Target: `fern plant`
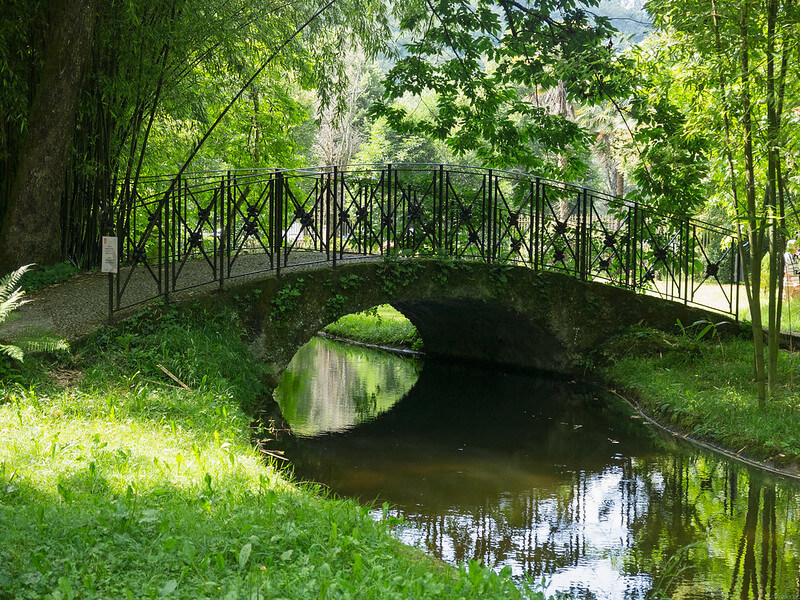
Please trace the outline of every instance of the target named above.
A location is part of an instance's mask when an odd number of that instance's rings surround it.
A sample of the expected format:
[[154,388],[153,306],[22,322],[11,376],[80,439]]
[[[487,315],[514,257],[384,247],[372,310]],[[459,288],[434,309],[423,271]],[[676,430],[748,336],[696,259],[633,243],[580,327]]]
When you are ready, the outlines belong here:
[[[5,355],[19,361],[23,361],[25,352],[50,352],[69,349],[65,340],[46,334],[33,334],[27,333],[23,336],[17,336],[11,340],[0,340],[0,355]],[[10,273],[0,279],[0,326],[13,317],[13,312],[28,301],[24,299],[25,292],[19,285],[20,279],[32,265],[25,265]]]

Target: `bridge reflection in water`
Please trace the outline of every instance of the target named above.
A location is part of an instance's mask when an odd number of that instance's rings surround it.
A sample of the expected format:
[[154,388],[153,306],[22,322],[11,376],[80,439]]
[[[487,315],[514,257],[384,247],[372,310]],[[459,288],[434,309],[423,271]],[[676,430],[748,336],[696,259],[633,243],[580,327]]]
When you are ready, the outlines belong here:
[[[382,354],[370,357],[366,349],[348,350],[318,340],[298,354],[292,366],[291,389],[278,388],[279,402],[292,406],[292,418],[303,419],[304,390],[299,373],[314,373],[318,380],[307,389],[325,389],[325,379],[345,381],[351,417],[361,424],[297,441],[286,450],[299,476],[324,483],[338,494],[391,504],[390,514],[404,518],[398,533],[401,539],[455,564],[475,560],[548,582],[550,593],[569,591],[574,598],[641,599],[655,584],[675,598],[799,598],[800,484],[752,472],[721,457],[658,437],[613,398],[580,383],[426,362],[417,380],[412,368],[389,394],[403,399],[387,408],[377,390],[390,387],[362,365],[397,361]],[[678,571],[666,568],[673,556],[678,556]],[[384,364],[383,371],[404,372]]]
[[405,164],[387,164],[284,170],[236,170],[140,180],[135,188],[125,187],[113,215],[114,233],[119,239],[119,274],[111,276],[109,308],[113,312],[156,297],[201,286],[272,273],[298,265],[338,262],[372,256],[428,256],[530,266],[534,269],[563,272],[581,279],[602,282],[733,315],[738,313],[738,266],[733,231],[681,215],[674,215],[585,188],[520,173],[461,166]]

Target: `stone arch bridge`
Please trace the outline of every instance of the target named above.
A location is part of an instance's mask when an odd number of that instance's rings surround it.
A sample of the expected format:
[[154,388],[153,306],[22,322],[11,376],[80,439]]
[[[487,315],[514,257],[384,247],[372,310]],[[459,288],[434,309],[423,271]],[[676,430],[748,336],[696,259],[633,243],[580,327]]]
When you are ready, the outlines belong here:
[[242,284],[205,298],[210,303],[236,302],[246,307],[254,334],[256,351],[272,368],[277,380],[297,350],[328,324],[345,314],[362,311],[381,304],[392,304],[417,327],[429,356],[567,374],[584,374],[587,360],[608,338],[626,326],[641,323],[668,330],[675,328],[678,319],[686,325],[702,319],[720,320],[720,314],[597,282],[582,281],[564,274],[514,266],[419,259],[407,259],[396,261],[371,261],[313,268]]
[[113,214],[116,255],[109,260],[108,303],[111,315],[151,299],[197,289],[252,290],[263,347],[279,373],[297,345],[336,316],[388,302],[401,309],[421,331],[428,353],[562,371],[582,360],[599,339],[625,323],[642,321],[669,326],[701,317],[692,307],[734,316],[738,313],[738,265],[733,231],[584,188],[521,173],[461,166],[389,164],[286,170],[243,170],[146,179],[125,186]]

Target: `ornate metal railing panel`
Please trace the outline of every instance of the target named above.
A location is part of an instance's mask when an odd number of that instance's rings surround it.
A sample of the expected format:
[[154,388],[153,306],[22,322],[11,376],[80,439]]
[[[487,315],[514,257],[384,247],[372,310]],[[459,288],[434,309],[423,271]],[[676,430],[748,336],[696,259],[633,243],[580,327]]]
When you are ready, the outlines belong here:
[[136,194],[124,190],[116,219],[120,269],[110,280],[109,305],[112,312],[159,296],[210,284],[223,286],[227,280],[267,273],[303,264],[338,262],[372,256],[432,256],[527,266],[534,269],[559,271],[581,279],[597,281],[735,315],[738,310],[738,266],[733,231],[697,220],[661,213],[643,205],[581,187],[519,173],[463,166],[391,164],[284,170],[245,170],[185,175],[177,179],[157,178],[143,180]]

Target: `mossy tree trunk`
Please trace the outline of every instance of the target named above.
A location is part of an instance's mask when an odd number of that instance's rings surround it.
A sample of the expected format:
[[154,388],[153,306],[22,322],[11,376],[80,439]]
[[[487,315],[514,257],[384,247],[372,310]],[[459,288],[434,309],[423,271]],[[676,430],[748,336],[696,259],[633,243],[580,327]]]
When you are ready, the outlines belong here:
[[83,79],[91,60],[91,51],[96,15],[96,0],[50,0],[48,6],[48,27],[45,37],[43,61],[31,108],[27,132],[22,148],[9,199],[9,206],[0,235],[0,269],[10,270],[26,263],[52,264],[62,259],[61,205],[65,187],[67,163],[74,132]]

